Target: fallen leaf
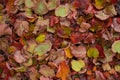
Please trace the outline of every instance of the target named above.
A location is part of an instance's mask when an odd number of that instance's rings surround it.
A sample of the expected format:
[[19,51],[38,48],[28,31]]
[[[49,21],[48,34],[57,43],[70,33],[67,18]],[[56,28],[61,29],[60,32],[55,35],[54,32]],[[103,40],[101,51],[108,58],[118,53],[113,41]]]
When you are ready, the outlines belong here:
[[34,10],[36,14],[41,15],[46,14],[48,11],[47,4],[45,0],[38,0],[35,5],[33,9]]
[[26,61],[26,60],[23,56],[20,51],[16,51],[14,54],[14,58],[17,63],[22,63]]
[[116,70],[119,74],[120,72],[120,65],[115,65],[114,69],[115,67],[115,72]]
[[82,70],[85,66],[85,62],[82,60],[72,60],[71,63],[72,69],[77,72],[81,71],[81,68]]
[[86,56],[86,47],[82,46],[77,46],[79,47],[73,46],[69,47],[71,48],[71,52],[74,57],[79,58],[85,58]]
[[50,51],[50,50],[52,46],[51,42],[49,41],[45,41],[47,42],[41,43],[35,47],[34,53],[37,55],[41,56],[49,51]]
[[66,5],[61,5],[55,9],[55,15],[61,17],[66,17],[69,13],[70,11],[68,6]]
[[51,77],[51,78],[55,76],[55,73],[53,69],[46,65],[41,65],[40,68],[39,72],[46,77]]
[[68,47],[64,49],[66,56],[66,57],[71,58],[74,56],[71,54],[71,51],[69,47]]
[[23,34],[24,33],[29,31],[29,23],[26,21],[19,20],[17,19],[14,24],[14,29],[15,29],[18,36],[22,36]]
[[113,24],[112,22],[111,26],[116,32],[120,32],[120,23],[117,22],[117,18],[113,18]]
[[61,80],[67,80],[67,79],[69,72],[69,66],[67,65],[65,61],[64,61],[60,63],[59,66],[58,70],[56,74],[56,77],[61,78]]
[[105,11],[101,10],[101,11],[97,11],[95,15],[98,19],[103,20],[105,20],[109,18],[111,16],[103,12]]
[[39,34],[36,39],[36,42],[39,42],[37,43],[45,41],[45,36],[46,38],[45,34]]
[[12,29],[6,24],[4,24],[0,23],[0,28],[1,26],[0,32],[0,36],[7,35],[12,35]]
[[34,4],[32,0],[25,0],[25,5],[27,8],[31,8],[34,7]]
[[106,1],[107,0],[95,0],[95,6],[97,9],[101,9],[104,8]]
[[49,0],[47,6],[48,4],[48,9],[51,10],[55,9],[60,3],[60,0]]
[[112,51],[116,53],[120,54],[120,40],[116,40],[118,41],[114,41],[114,43],[112,45]]
[[99,53],[98,49],[94,47],[90,47],[87,52],[87,56],[90,57],[96,58],[99,57]]

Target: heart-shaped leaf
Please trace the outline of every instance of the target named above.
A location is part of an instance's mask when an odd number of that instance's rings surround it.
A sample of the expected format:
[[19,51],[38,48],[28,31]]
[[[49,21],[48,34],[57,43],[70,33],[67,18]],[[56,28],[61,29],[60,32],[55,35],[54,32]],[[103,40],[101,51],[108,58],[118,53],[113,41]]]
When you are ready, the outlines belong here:
[[77,72],[81,71],[81,69],[85,67],[85,62],[82,60],[73,60],[71,61],[72,69]]
[[120,40],[115,41],[112,45],[112,51],[116,53],[119,53],[120,55]]
[[99,56],[99,52],[97,48],[93,47],[89,48],[87,52],[87,56],[90,57],[97,58]]

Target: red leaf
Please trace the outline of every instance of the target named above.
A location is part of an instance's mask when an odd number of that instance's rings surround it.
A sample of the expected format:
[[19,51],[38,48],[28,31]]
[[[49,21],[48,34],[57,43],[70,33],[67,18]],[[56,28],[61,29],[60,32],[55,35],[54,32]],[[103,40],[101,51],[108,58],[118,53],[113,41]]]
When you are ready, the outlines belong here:
[[59,22],[59,18],[55,16],[51,16],[50,19],[50,26],[53,26]]
[[104,58],[105,58],[105,56],[104,51],[102,46],[98,44],[97,44],[94,46],[98,49],[99,53],[99,57]]

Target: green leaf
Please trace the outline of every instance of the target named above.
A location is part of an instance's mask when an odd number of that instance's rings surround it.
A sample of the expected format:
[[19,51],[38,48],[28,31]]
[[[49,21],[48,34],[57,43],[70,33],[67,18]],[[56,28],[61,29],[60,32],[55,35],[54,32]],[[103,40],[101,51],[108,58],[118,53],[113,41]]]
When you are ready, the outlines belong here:
[[25,72],[26,70],[27,69],[23,66],[19,67],[13,69],[17,72]]
[[41,42],[45,41],[46,36],[44,35],[46,34],[39,34],[39,35],[36,39],[37,42]]
[[25,0],[25,6],[28,8],[32,8],[34,5],[33,1],[31,0]]
[[40,56],[41,56],[47,52],[51,49],[52,45],[50,41],[42,43],[38,45],[37,45],[34,51],[34,53]]
[[115,67],[115,71],[119,72],[120,74],[120,65],[115,65],[114,69]]
[[3,71],[4,70],[0,68],[0,75]]
[[77,72],[78,72],[83,68],[85,67],[85,62],[82,60],[73,60],[71,61],[72,69]]
[[55,15],[61,17],[65,17],[69,14],[70,10],[69,10],[68,6],[64,5],[60,5],[59,7],[55,9]]
[[34,9],[35,13],[41,15],[46,14],[48,12],[47,3],[46,4],[45,0],[39,0],[35,6]]
[[93,47],[89,48],[87,52],[87,56],[90,57],[97,58],[99,56],[99,52],[97,48]]
[[120,55],[120,40],[115,41],[112,45],[112,51],[116,53],[119,53]]

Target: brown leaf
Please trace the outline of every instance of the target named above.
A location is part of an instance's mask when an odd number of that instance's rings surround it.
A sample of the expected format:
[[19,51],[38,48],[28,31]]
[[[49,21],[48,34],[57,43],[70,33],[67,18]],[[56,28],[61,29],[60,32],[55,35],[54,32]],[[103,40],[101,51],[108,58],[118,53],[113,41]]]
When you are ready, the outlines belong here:
[[61,78],[63,80],[67,80],[67,77],[69,73],[69,67],[64,60],[63,63],[62,61],[59,65],[59,68],[57,72],[56,77]]
[[11,28],[6,25],[7,24],[2,24],[1,22],[0,27],[0,36],[7,35],[12,35],[12,30],[10,29]]

